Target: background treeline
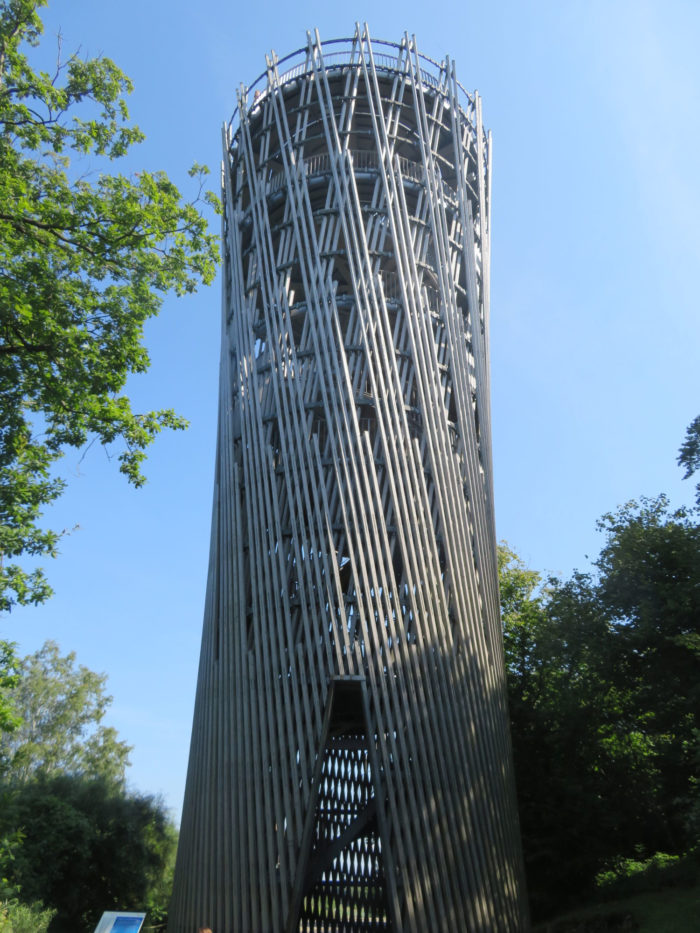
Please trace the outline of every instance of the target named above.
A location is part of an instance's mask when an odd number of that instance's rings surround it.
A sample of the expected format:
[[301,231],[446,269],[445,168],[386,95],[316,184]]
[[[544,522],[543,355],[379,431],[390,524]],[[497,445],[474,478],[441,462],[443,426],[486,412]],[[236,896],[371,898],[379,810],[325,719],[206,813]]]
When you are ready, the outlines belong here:
[[5,646],[0,673],[5,682],[5,690],[0,689],[0,709],[5,711],[4,729],[0,731],[0,933],[72,933],[91,933],[105,909],[148,909],[148,929],[164,927],[171,885],[177,834],[170,815],[158,798],[129,791],[124,777],[130,748],[100,722],[111,699],[104,692],[106,677],[75,664],[75,654],[62,657],[56,644],[49,642],[40,651],[14,662],[9,646]]
[[[501,596],[513,744],[524,854],[533,919],[543,919],[589,898],[602,875],[623,874],[630,863],[659,863],[660,855],[697,854],[700,823],[700,529],[698,510],[672,509],[666,496],[627,504],[599,521],[605,542],[590,574],[574,573],[568,580],[543,580],[504,545],[500,549]],[[700,428],[700,418],[690,428],[687,443]]]

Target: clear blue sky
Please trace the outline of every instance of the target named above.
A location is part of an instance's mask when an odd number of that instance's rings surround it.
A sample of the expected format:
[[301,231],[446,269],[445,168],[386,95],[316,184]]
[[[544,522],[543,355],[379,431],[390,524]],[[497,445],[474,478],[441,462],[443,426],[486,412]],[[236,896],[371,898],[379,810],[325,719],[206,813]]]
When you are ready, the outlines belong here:
[[[595,519],[630,498],[667,491],[678,505],[693,498],[674,461],[687,424],[700,412],[698,280],[700,269],[700,55],[700,5],[694,0],[615,0],[421,4],[389,2],[366,4],[219,2],[54,0],[46,14],[46,42],[53,47],[60,26],[64,50],[108,55],[133,78],[132,115],[148,135],[125,169],[166,169],[184,188],[186,168],[195,160],[208,163],[218,178],[221,124],[231,116],[239,83],[251,83],[264,68],[264,54],[273,47],[281,56],[305,43],[305,29],[317,26],[323,38],[351,35],[355,20],[368,20],[373,36],[396,40],[409,29],[423,52],[438,60],[448,53],[456,62],[460,81],[483,96],[485,121],[494,133],[492,300],[493,430],[498,533],[536,570],[567,574],[598,552]],[[130,385],[140,409],[173,406],[192,421],[189,432],[160,438],[148,460],[149,486],[138,492],[127,486],[101,447],[67,455],[63,471],[71,487],[49,516],[53,527],[78,528],[62,542],[60,558],[48,568],[57,595],[42,608],[17,610],[0,620],[0,635],[16,640],[23,654],[52,638],[91,669],[108,673],[113,703],[108,720],[133,747],[130,781],[140,791],[162,793],[177,815],[184,788],[206,578],[215,438],[220,297],[218,284],[189,299],[169,300],[146,334],[153,368]]]

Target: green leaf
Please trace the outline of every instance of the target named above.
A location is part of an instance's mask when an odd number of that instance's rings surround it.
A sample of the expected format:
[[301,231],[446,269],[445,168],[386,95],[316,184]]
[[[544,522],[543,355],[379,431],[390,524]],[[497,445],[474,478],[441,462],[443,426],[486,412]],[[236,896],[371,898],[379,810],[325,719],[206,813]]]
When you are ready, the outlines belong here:
[[[213,280],[218,261],[218,242],[203,211],[219,210],[218,197],[203,189],[208,168],[195,164],[189,172],[196,185],[192,198],[187,201],[164,172],[141,172],[128,177],[111,171],[112,164],[144,138],[139,128],[130,124],[126,99],[132,83],[110,59],[71,56],[50,75],[32,69],[32,48],[41,38],[40,4],[29,0],[0,0],[0,528],[0,609],[45,600],[51,593],[42,572],[22,569],[22,556],[55,556],[60,535],[41,529],[41,512],[62,492],[63,484],[53,471],[68,447],[81,447],[94,440],[117,448],[120,471],[136,486],[143,485],[145,451],[162,429],[182,429],[186,422],[171,411],[134,412],[123,391],[130,374],[146,372],[150,360],[142,341],[145,322],[159,312],[165,293],[186,294]],[[91,180],[80,175],[79,162],[88,152],[103,172]]]

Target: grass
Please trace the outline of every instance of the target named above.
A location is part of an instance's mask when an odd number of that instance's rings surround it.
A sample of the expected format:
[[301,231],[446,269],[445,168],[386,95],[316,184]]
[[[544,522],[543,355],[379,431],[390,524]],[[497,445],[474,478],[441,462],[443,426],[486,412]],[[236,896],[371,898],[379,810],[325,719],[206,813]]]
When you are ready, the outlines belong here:
[[[698,933],[700,926],[700,885],[690,889],[672,889],[642,894],[571,912],[533,928],[533,933],[579,933],[629,930],[638,933]],[[625,927],[623,921],[628,916],[637,924]],[[581,926],[587,920],[590,926]],[[616,925],[609,925],[614,918]]]
[[614,877],[608,876],[600,888],[597,903],[586,905],[533,928],[533,933],[601,933],[609,931],[635,931],[639,933],[698,933],[700,929],[700,864],[697,852],[680,859],[656,856],[645,863],[630,863]]

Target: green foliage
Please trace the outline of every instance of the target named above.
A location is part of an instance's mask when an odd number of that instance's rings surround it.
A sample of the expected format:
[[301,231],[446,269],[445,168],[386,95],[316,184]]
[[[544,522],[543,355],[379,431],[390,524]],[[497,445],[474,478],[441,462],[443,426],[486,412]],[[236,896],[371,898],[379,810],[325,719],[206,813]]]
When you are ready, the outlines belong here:
[[596,564],[597,576],[574,573],[569,580],[549,580],[546,586],[507,549],[501,551],[502,609],[513,742],[525,860],[534,918],[549,916],[593,891],[596,873],[626,858],[645,859],[655,852],[683,853],[697,843],[699,790],[697,779],[700,689],[700,528],[691,512],[671,510],[665,497],[629,504],[600,520],[606,539]]
[[689,759],[693,764],[693,771],[689,783],[689,793],[683,802],[687,805],[687,820],[686,831],[690,837],[700,840],[700,729],[695,729],[691,740],[686,747]]
[[20,901],[21,886],[7,876],[13,874],[16,855],[20,852],[24,839],[24,832],[16,829],[3,835],[0,830],[0,933],[46,933],[48,926],[56,912],[49,909],[45,909],[41,903],[26,904]]
[[[0,640],[0,743],[4,734],[19,726],[20,720],[10,694],[12,689],[16,687],[19,680],[18,664],[13,645],[6,641]],[[0,776],[3,769],[3,755],[0,749]]]
[[700,883],[700,863],[696,852],[683,856],[657,852],[647,859],[629,858],[619,858],[614,862],[612,867],[598,874],[596,878],[596,884],[601,895],[607,899],[628,896],[646,891],[659,890],[665,887],[688,886]]
[[[700,470],[700,415],[691,422],[687,429],[684,441],[679,451],[677,463],[685,469],[684,479],[690,478],[695,473]],[[700,506],[700,482],[696,486],[696,501],[698,506]]]
[[532,649],[541,635],[544,619],[541,595],[541,578],[537,572],[527,569],[517,555],[503,541],[498,548],[498,560],[501,612],[504,634],[505,659],[511,691],[517,691],[521,696],[531,690],[530,675],[536,674],[532,666],[536,664]]
[[15,899],[0,903],[0,933],[47,933],[48,927],[56,913],[54,910],[46,909],[39,903],[28,905],[22,903]]
[[686,888],[667,888],[657,891],[643,893],[593,906],[581,907],[541,926],[534,926],[532,933],[599,933],[603,931],[626,931],[633,930],[637,933],[697,933],[700,910],[700,886]]
[[16,854],[21,846],[22,841],[24,837],[21,830],[15,829],[0,836],[0,902],[8,902],[16,897],[19,893],[18,887],[12,883],[7,875],[9,872],[9,867],[14,860]]
[[19,666],[19,681],[9,694],[22,723],[12,731],[0,736],[0,759],[6,762],[6,783],[24,783],[39,775],[47,776],[66,774],[105,778],[116,783],[123,783],[130,747],[119,740],[114,728],[102,726],[101,721],[112,698],[105,694],[106,675],[94,673],[82,665],[76,667],[74,652],[62,657],[56,644],[50,640],[38,651],[22,659]]
[[[517,601],[509,601],[502,607],[512,736],[524,853],[533,917],[549,916],[593,885],[593,878],[618,829],[619,806],[629,810],[624,793],[613,803],[609,794],[618,787],[623,751],[614,739],[618,731],[613,712],[620,700],[605,682],[599,662],[604,658],[610,632],[592,592],[589,578],[579,574],[563,585],[551,580],[545,589],[520,588]],[[523,580],[521,563],[512,556],[501,568],[501,579],[516,576]],[[611,722],[604,713],[606,706],[612,709]]]
[[644,861],[634,858],[618,859],[614,868],[600,874],[597,879],[598,888],[593,903],[587,906],[580,906],[574,911],[533,929],[533,933],[578,933],[606,930],[636,930],[640,933],[696,933],[700,914],[700,864],[698,852],[681,857],[658,852]]
[[[74,55],[58,64],[53,74],[33,70],[29,53],[38,44],[43,28],[37,11],[46,0],[0,0],[0,457],[0,608],[46,600],[51,591],[40,569],[29,573],[16,560],[26,556],[55,556],[59,534],[38,526],[43,508],[61,494],[64,484],[51,470],[67,448],[83,446],[91,437],[119,448],[120,469],[136,487],[144,482],[141,466],[146,448],[163,428],[181,428],[186,423],[171,410],[135,413],[123,391],[128,375],[147,370],[150,358],[142,344],[144,322],[158,313],[164,293],[185,294],[212,280],[218,258],[217,243],[199,209],[206,203],[217,208],[217,199],[202,187],[207,168],[195,165],[190,172],[199,190],[194,199],[186,203],[164,172],[92,175],[97,164],[111,165],[144,137],[138,127],[130,125],[125,98],[131,90],[130,80],[108,58],[84,59]],[[90,176],[81,173],[81,159],[90,155]]]
[[607,539],[597,563],[600,573],[599,593],[616,631],[614,661],[617,679],[626,685],[630,695],[629,712],[653,745],[653,758],[658,772],[657,793],[665,832],[649,845],[654,849],[680,851],[688,842],[688,800],[693,791],[691,778],[695,772],[694,757],[700,718],[700,526],[692,512],[671,509],[665,496],[627,505],[600,520]]
[[106,779],[62,775],[50,778],[40,778],[15,787],[5,794],[0,820],[0,828],[21,826],[25,838],[7,870],[11,882],[20,888],[22,897],[25,901],[40,901],[58,911],[50,927],[52,933],[91,933],[103,910],[148,906],[163,913],[167,907],[167,882],[176,846],[176,832],[162,803],[156,798],[130,793]]
[[[19,923],[51,921],[50,933],[91,933],[103,909],[146,908],[152,919],[166,919],[174,864],[176,832],[168,813],[159,799],[126,791],[124,774],[129,750],[112,729],[100,725],[111,698],[105,694],[106,677],[76,664],[74,652],[62,657],[56,644],[48,641],[42,649],[22,659],[9,695],[22,722],[14,731],[0,735],[0,751],[7,765],[0,779],[0,899],[9,902],[6,912],[13,924],[8,930],[27,929]],[[57,912],[54,919],[27,905],[42,904]]]

